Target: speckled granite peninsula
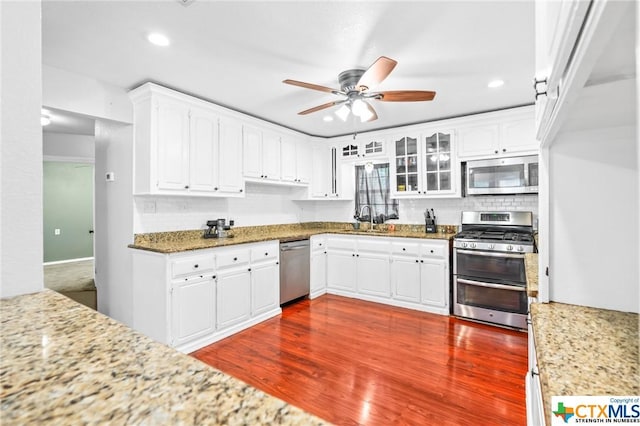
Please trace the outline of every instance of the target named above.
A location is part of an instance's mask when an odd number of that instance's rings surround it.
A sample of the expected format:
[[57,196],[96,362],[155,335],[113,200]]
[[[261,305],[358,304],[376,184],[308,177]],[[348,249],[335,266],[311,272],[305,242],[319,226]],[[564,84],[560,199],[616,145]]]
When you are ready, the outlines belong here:
[[537,303],[531,305],[531,313],[545,414],[547,424],[551,424],[551,395],[640,395],[639,339],[638,314],[557,303]]
[[441,232],[428,234],[424,232],[424,225],[416,225],[396,224],[393,231],[389,224],[375,225],[375,232],[368,232],[369,223],[362,223],[359,230],[355,231],[350,222],[310,222],[305,223],[243,227],[234,228],[231,232],[232,237],[217,239],[203,239],[203,230],[195,230],[136,234],[130,248],[152,251],[162,253],[170,253],[248,243],[276,240],[283,242],[309,238],[310,236],[325,233],[332,233],[350,235],[360,235],[430,239],[443,239],[450,240],[455,234],[456,227],[452,225],[439,225],[437,229]]
[[15,424],[204,425],[323,425],[324,421],[187,356],[154,341],[109,318],[52,291],[46,290],[39,293],[0,300],[1,327],[0,332],[0,422],[5,425]]
[[538,263],[538,253],[525,253],[525,268],[526,272],[527,292],[528,297],[538,297],[539,284]]

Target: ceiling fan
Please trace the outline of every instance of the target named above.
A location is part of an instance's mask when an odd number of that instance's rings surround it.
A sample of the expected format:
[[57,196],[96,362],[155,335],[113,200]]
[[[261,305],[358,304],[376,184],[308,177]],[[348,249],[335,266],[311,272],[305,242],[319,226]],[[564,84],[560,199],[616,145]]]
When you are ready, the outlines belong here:
[[343,106],[335,112],[344,122],[350,112],[359,117],[362,123],[378,119],[376,111],[367,101],[372,99],[387,102],[403,102],[432,101],[437,93],[433,91],[404,90],[394,91],[369,92],[369,89],[381,83],[391,72],[398,63],[394,60],[381,55],[368,69],[352,69],[341,72],[338,77],[340,90],[309,83],[288,79],[284,80],[283,83],[319,91],[331,93],[342,97],[342,99],[324,104],[299,112],[298,115],[305,115],[338,105]]

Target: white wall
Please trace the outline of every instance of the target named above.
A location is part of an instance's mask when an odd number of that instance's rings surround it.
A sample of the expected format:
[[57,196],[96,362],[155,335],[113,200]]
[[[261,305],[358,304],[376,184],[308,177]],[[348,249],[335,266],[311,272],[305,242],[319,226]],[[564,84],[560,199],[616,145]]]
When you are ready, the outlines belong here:
[[554,301],[623,311],[638,312],[639,292],[638,260],[640,256],[638,236],[638,171],[636,135],[634,126],[568,132],[559,134],[550,149],[550,224],[550,299]]
[[[99,311],[126,324],[131,326],[133,318],[132,307],[132,275],[131,252],[127,245],[132,242],[133,230],[132,164],[133,141],[133,125],[113,124],[97,119],[95,142],[96,150],[95,173],[95,263],[98,306]],[[114,172],[115,181],[106,181],[105,176],[106,172]]]
[[43,132],[43,153],[45,157],[53,157],[67,159],[65,160],[93,161],[95,157],[95,137],[92,135],[85,135],[58,133]]
[[43,254],[42,219],[42,132],[40,124],[40,114],[42,95],[41,60],[41,5],[39,1],[26,2],[0,2],[0,95],[1,99],[0,154],[0,298],[37,292],[43,289],[43,271],[41,266]]

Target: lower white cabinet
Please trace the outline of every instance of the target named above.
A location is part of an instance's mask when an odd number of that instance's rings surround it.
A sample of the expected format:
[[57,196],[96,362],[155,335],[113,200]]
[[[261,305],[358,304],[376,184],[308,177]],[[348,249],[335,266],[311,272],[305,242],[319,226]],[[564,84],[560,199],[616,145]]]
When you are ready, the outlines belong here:
[[311,267],[312,297],[327,293],[350,297],[446,315],[449,315],[450,269],[449,240],[428,240],[375,236],[349,236],[328,234],[321,237],[326,239],[326,250],[319,250],[320,236],[312,237]]
[[215,282],[213,276],[209,275],[201,278],[197,277],[190,279],[173,281],[171,289],[171,307],[172,317],[171,344],[176,347],[198,338],[215,332],[216,321]]
[[219,273],[216,284],[217,294],[216,293],[217,311],[217,325],[218,329],[224,329],[247,320],[251,315],[251,275],[248,268],[234,269]]
[[326,293],[327,273],[327,255],[326,240],[323,235],[317,235],[310,238],[310,291],[309,298],[313,299]]
[[527,426],[543,426],[547,423],[544,415],[544,411],[536,353],[533,329],[530,314],[528,320],[528,370],[525,379],[526,409]]
[[271,241],[262,243],[244,244],[185,253],[163,254],[140,250],[133,250],[133,328],[156,340],[169,345],[183,352],[191,352],[281,313],[279,302],[279,241]]

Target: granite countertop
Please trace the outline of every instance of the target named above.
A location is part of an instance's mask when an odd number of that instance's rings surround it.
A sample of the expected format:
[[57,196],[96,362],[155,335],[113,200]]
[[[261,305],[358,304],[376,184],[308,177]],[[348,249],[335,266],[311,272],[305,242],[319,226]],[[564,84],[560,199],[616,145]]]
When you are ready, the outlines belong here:
[[530,297],[538,297],[538,284],[539,280],[538,275],[538,253],[525,253],[525,265],[527,288],[527,295]]
[[428,234],[424,232],[424,225],[393,225],[394,229],[388,224],[376,225],[374,232],[368,231],[369,223],[362,223],[359,230],[354,230],[351,223],[335,222],[314,222],[310,223],[274,225],[234,228],[230,237],[220,239],[216,238],[206,239],[202,237],[204,230],[196,230],[137,234],[134,239],[134,243],[129,245],[130,248],[152,251],[162,253],[171,253],[249,243],[276,240],[284,242],[306,239],[314,235],[326,233],[411,238],[451,240],[455,234],[456,226],[442,225],[437,226],[441,232]]
[[531,314],[545,416],[547,424],[551,425],[551,396],[578,395],[590,396],[603,395],[640,395],[639,341],[638,314],[557,303],[533,303],[531,307]]
[[154,341],[107,317],[50,290],[0,300],[1,325],[0,332],[0,416],[3,424],[207,424],[320,425],[326,422],[219,371],[197,360]]

